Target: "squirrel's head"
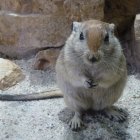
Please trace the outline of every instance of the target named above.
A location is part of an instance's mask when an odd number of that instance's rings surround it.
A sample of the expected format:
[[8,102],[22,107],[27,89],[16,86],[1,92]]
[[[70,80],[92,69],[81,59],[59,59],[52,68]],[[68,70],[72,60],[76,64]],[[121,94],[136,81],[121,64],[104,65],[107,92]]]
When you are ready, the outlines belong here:
[[115,48],[116,44],[118,41],[114,35],[114,30],[115,26],[116,25],[103,22],[96,20],[88,20],[90,21],[78,22],[73,22],[72,28],[72,32],[70,38],[67,40],[70,40],[75,48],[76,51],[79,51],[79,53],[86,55],[91,62],[94,62],[100,60],[105,55],[111,53],[113,53]]

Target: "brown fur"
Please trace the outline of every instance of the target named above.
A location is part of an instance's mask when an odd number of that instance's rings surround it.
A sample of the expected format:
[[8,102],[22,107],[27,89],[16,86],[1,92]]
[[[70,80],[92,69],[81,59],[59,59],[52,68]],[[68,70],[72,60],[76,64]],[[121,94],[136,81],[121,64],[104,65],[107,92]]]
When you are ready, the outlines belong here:
[[110,25],[107,23],[105,23],[101,21],[95,20],[88,20],[90,21],[83,22],[84,26],[85,29],[86,27],[87,31],[87,41],[89,49],[95,53],[96,53],[101,45],[103,39],[105,34],[103,31],[104,31],[107,25]]
[[87,39],[88,47],[89,47],[91,51],[96,52],[97,52],[100,46],[102,41],[102,35],[103,37],[102,32],[101,30],[103,30],[99,28],[92,26],[94,27],[90,27],[87,32]]

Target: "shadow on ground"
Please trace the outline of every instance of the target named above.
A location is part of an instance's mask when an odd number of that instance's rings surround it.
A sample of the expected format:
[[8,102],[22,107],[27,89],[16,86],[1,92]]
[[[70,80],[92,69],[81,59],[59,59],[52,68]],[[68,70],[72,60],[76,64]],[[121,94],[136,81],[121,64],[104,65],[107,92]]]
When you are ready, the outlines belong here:
[[63,131],[65,131],[64,133],[63,140],[126,140],[131,139],[131,137],[129,133],[127,133],[128,123],[129,122],[127,118],[125,121],[126,122],[116,122],[112,121],[107,118],[106,118],[102,115],[96,112],[93,112],[93,111],[89,113],[89,112],[84,115],[83,120],[86,125],[87,126],[81,129],[81,130],[77,132],[70,130],[68,123],[73,116],[74,114],[70,109],[66,108],[65,108],[58,114],[59,118],[64,124],[66,129]]

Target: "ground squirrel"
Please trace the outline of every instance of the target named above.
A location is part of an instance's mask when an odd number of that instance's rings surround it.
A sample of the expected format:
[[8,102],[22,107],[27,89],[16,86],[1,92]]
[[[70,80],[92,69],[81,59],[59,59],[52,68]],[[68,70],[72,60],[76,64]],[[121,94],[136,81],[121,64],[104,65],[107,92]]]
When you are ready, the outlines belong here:
[[70,122],[70,128],[75,129],[80,128],[83,123],[81,117],[83,112],[89,109],[97,110],[98,111],[103,110],[106,115],[111,118],[112,117],[117,120],[121,120],[125,118],[125,114],[116,110],[112,106],[121,96],[126,83],[127,75],[126,61],[119,41],[114,34],[114,29],[115,25],[103,22],[96,20],[88,20],[90,21],[78,22],[73,22],[73,27],[72,32],[60,54],[57,60],[56,66],[57,82],[60,88],[64,95],[64,99],[68,107],[76,113]]

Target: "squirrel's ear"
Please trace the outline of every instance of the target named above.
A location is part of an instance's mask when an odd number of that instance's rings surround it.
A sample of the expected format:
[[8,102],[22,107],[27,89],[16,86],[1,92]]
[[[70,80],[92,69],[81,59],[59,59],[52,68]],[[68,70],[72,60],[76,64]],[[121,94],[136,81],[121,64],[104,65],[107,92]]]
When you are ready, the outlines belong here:
[[115,29],[115,24],[111,23],[110,25],[109,23],[109,25],[110,30],[113,34]]
[[74,21],[71,26],[72,31],[77,31],[79,29],[80,23],[81,22],[78,22]]

